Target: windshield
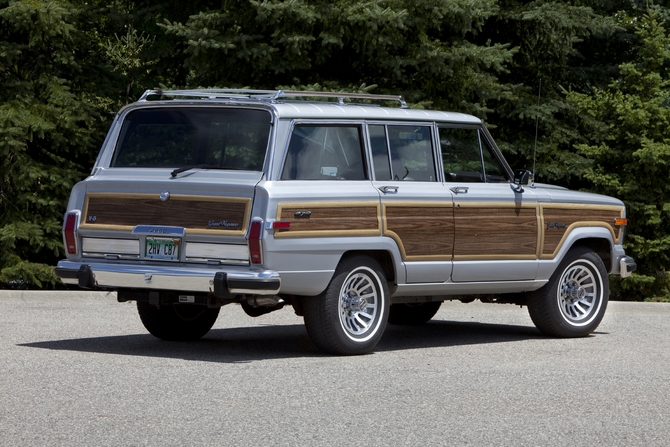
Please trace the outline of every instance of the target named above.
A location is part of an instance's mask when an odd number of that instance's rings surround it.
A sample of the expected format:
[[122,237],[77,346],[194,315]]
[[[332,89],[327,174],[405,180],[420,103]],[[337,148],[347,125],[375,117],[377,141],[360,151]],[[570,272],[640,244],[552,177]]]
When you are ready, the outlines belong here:
[[262,171],[271,125],[271,115],[268,111],[225,108],[197,108],[175,107],[138,110],[130,112],[125,118],[112,162],[111,167],[158,167],[175,168],[199,165],[207,165],[213,168]]

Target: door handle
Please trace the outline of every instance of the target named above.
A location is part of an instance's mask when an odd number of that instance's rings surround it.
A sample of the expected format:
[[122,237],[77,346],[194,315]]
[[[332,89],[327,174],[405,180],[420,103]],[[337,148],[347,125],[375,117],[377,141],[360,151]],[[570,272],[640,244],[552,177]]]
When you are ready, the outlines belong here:
[[470,187],[453,187],[449,190],[456,194],[464,193],[464,194],[468,192],[469,188]]
[[397,192],[399,188],[398,186],[382,186],[378,188],[378,189],[385,194],[389,193],[390,192],[397,193]]

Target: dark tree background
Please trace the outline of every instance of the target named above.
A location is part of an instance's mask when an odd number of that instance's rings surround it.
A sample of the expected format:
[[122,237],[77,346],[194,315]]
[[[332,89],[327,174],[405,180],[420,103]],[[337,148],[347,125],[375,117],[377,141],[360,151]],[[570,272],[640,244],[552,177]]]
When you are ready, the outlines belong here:
[[[34,1],[0,0],[0,261],[0,285],[6,287],[61,287],[52,267],[64,255],[60,232],[70,187],[88,174],[115,111],[150,88],[245,87],[265,89],[290,88],[402,94],[415,107],[460,111],[484,118],[514,168],[533,168],[535,158],[536,180],[617,196],[626,202],[630,219],[626,248],[639,262],[639,272],[624,281],[614,280],[615,299],[670,299],[670,185],[669,78],[670,42],[666,28],[670,15],[667,3],[638,0],[528,1],[506,0],[293,0],[185,1],[75,0]],[[538,117],[538,144],[535,152],[535,130]]]

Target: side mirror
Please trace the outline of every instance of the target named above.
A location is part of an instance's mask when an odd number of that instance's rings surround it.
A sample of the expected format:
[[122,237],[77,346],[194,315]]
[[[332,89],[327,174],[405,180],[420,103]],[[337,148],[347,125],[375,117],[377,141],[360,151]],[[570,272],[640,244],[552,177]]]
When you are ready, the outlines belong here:
[[511,185],[514,190],[521,193],[525,191],[523,187],[533,183],[534,177],[532,172],[528,170],[515,170],[514,175],[513,185]]

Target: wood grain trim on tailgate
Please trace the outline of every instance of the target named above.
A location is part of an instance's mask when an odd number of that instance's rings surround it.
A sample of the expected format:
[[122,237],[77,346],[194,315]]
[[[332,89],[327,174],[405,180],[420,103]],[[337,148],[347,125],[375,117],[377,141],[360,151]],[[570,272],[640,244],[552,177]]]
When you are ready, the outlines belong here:
[[188,234],[246,235],[251,207],[251,198],[174,194],[166,202],[160,201],[158,193],[152,194],[88,193],[83,207],[81,227],[87,229],[120,230],[130,231],[137,225],[177,226],[185,228]]

